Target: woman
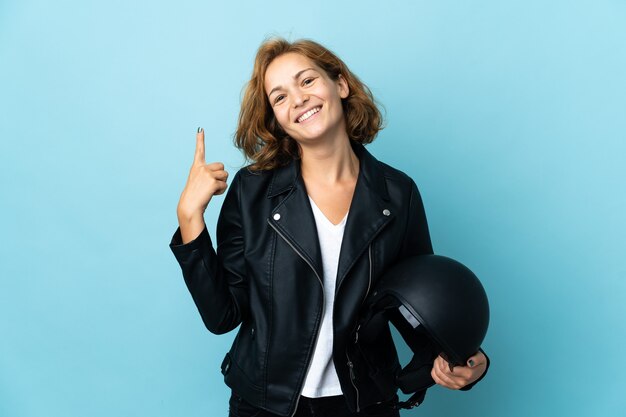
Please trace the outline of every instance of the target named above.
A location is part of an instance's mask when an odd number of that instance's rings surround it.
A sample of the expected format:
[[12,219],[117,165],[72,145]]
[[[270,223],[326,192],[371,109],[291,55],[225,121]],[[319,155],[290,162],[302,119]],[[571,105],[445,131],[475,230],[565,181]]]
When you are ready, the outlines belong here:
[[[433,253],[422,203],[415,183],[405,174],[375,159],[362,145],[373,141],[383,122],[369,90],[333,53],[313,41],[303,40],[290,43],[281,38],[264,41],[257,53],[253,73],[243,99],[235,141],[253,163],[237,172],[226,195],[217,224],[217,253],[214,249],[202,217],[211,197],[226,192],[228,174],[221,163],[205,163],[204,130],[198,129],[195,158],[177,209],[179,224],[170,245],[207,329],[219,335],[241,325],[235,340],[222,365],[225,382],[232,389],[230,416],[380,415],[397,416],[394,379],[400,364],[389,332],[379,339],[378,352],[365,360],[355,343],[355,328],[360,306],[385,268],[410,255]],[[487,358],[479,351],[467,366],[450,369],[440,356],[435,362],[432,376],[438,384],[454,389],[468,389],[486,372]]]

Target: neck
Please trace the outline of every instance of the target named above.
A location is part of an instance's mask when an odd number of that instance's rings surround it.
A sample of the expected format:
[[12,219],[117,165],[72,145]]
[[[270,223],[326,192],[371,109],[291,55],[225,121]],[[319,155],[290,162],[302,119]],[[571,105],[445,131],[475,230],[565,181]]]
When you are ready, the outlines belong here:
[[346,136],[345,140],[341,140],[330,143],[320,143],[313,146],[302,146],[301,171],[304,179],[329,184],[335,184],[348,181],[355,181],[358,176],[359,168],[359,161],[350,144],[348,137]]

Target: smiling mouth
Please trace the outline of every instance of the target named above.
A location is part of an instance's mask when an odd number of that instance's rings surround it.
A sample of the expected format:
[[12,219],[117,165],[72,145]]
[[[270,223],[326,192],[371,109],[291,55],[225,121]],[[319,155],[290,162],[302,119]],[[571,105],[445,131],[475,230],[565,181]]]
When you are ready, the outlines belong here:
[[308,111],[299,117],[296,121],[297,123],[301,123],[307,120],[312,116],[317,113],[321,110],[321,106],[318,106]]

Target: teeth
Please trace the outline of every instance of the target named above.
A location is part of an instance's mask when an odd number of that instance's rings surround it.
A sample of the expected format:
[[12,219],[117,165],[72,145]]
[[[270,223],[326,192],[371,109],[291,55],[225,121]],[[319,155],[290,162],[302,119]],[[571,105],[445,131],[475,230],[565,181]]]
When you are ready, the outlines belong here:
[[314,114],[318,112],[319,112],[320,108],[318,107],[315,108],[310,110],[297,119],[297,120],[299,123],[304,121],[310,117]]

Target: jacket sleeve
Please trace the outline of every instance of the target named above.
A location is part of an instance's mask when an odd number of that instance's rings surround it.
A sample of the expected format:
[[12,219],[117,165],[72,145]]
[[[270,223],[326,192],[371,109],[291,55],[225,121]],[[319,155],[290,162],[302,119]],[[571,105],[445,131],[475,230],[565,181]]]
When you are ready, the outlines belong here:
[[[413,255],[426,254],[434,254],[433,250],[428,227],[425,211],[421,197],[415,182],[411,179],[411,193],[409,205],[409,212],[405,238],[402,250],[401,258]],[[464,391],[469,390],[486,376],[490,363],[488,356],[482,349],[479,350],[486,356],[487,364],[485,371],[481,377],[472,383],[460,389]]]
[[400,260],[413,255],[428,254],[433,254],[433,250],[423,203],[419,192],[415,182],[411,179],[411,186],[409,204],[407,225],[401,252]]
[[206,226],[197,238],[183,245],[179,226],[176,230],[169,245],[182,270],[183,277],[205,325],[211,333],[220,334],[228,332],[238,326],[248,313],[249,305],[244,254],[244,240],[240,202],[241,188],[240,174],[236,173],[228,190],[219,215],[217,227],[217,253],[214,249]]

